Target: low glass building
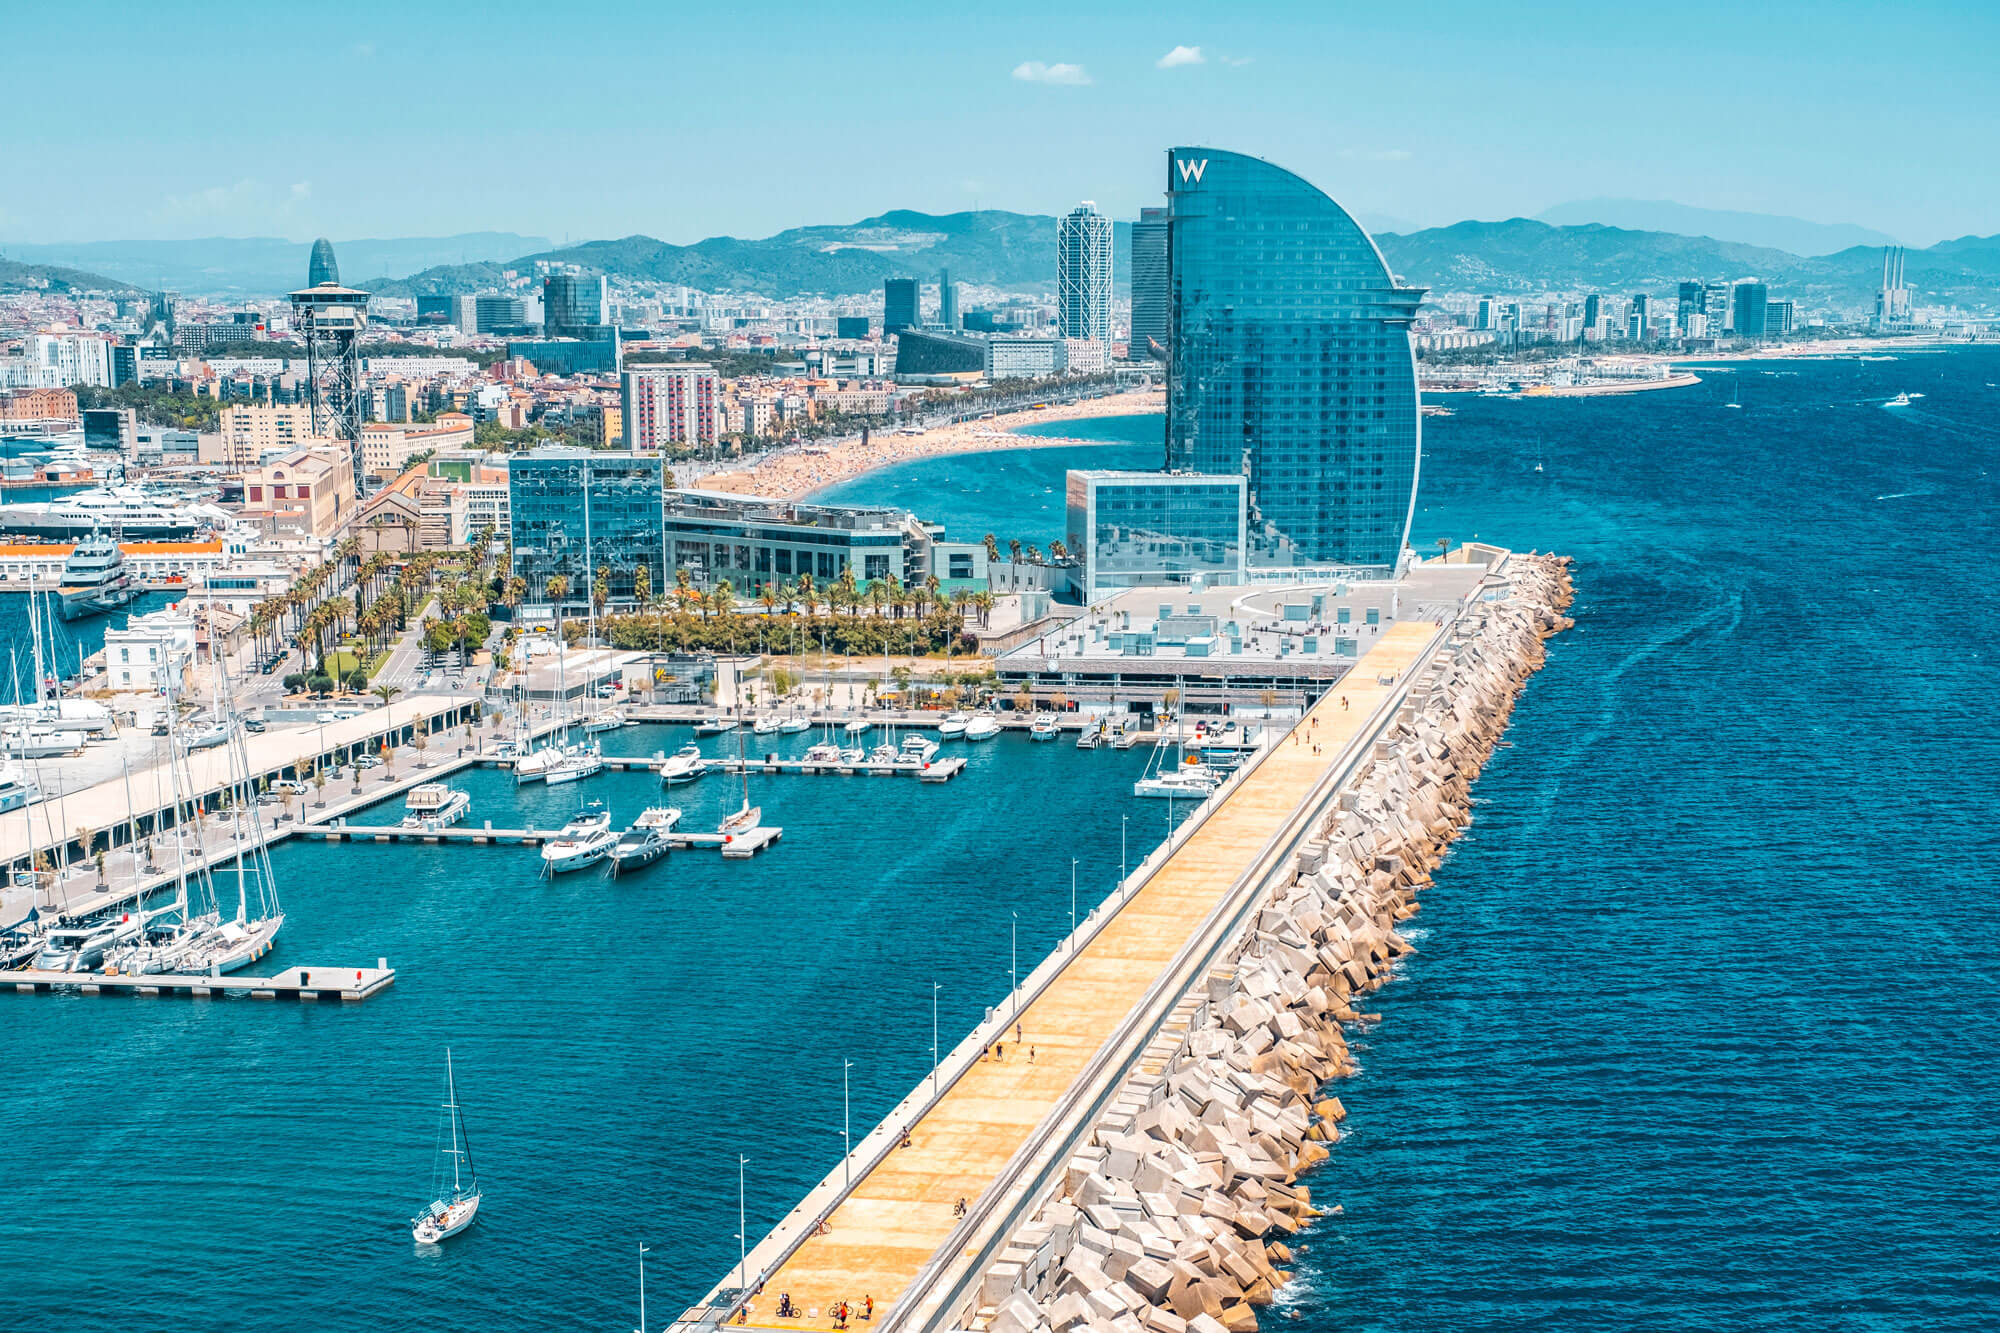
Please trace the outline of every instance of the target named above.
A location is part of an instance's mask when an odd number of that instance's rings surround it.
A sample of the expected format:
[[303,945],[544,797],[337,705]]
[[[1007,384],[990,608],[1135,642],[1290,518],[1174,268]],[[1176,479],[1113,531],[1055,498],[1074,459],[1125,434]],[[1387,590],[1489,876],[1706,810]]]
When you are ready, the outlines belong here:
[[1077,595],[1087,603],[1124,588],[1174,584],[1209,586],[1238,583],[1243,580],[1246,533],[1246,479],[1239,475],[1073,470],[1066,474],[1067,532],[1076,559]]
[[560,602],[565,616],[588,611],[596,569],[609,565],[610,603],[627,607],[635,601],[636,570],[644,566],[654,594],[672,585],[665,559],[663,469],[659,455],[557,447],[511,456],[508,461],[508,499],[515,574],[527,582],[524,606],[554,614],[547,582],[558,575],[569,581]]
[[809,575],[818,586],[836,582],[850,568],[858,585],[893,576],[905,583],[923,581],[929,574],[929,535],[907,512],[893,507],[818,505],[722,492],[679,490],[668,493],[664,524],[672,572],[687,570],[694,585],[707,589],[727,579],[737,595],[747,597],[764,585],[780,581],[795,586],[800,575]]
[[1342,207],[1309,182],[1264,160],[1221,150],[1183,147],[1169,151],[1167,466],[1176,471],[1241,474],[1247,482],[1247,559],[1252,566],[1337,568],[1387,576],[1401,563],[1414,504],[1420,451],[1419,397],[1410,328],[1424,291],[1399,284],[1370,238]]

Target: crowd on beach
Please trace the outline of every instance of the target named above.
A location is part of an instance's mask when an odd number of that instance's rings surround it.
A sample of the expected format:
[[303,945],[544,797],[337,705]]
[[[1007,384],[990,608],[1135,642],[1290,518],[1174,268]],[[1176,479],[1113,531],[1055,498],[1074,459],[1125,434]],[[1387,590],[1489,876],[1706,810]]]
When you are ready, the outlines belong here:
[[882,467],[931,456],[1035,445],[1038,439],[1012,433],[1019,426],[1164,411],[1163,393],[1134,391],[991,418],[956,423],[907,434],[891,431],[871,432],[865,441],[858,438],[838,442],[794,445],[759,456],[748,465],[676,465],[675,473],[683,486],[798,500],[816,491]]

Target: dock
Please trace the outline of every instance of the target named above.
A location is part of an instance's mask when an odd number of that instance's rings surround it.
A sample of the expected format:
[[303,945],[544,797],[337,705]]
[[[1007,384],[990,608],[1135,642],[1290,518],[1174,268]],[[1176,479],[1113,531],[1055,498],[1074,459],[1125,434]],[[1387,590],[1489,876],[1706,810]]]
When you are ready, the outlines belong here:
[[[306,826],[293,830],[291,835],[305,840],[356,843],[413,843],[538,846],[557,836],[560,831],[544,829],[449,828],[432,830],[406,828],[399,825],[360,825],[338,824]],[[737,834],[672,832],[665,839],[672,850],[706,849],[720,851],[725,858],[738,859],[750,857],[776,843],[784,833],[781,826],[758,826]]]
[[359,968],[324,966],[291,967],[269,978],[231,975],[131,974],[29,970],[0,973],[0,985],[25,993],[73,990],[86,994],[178,995],[195,998],[243,996],[259,999],[289,999],[304,1002],[333,1001],[358,1002],[375,996],[394,982],[395,970],[387,967]]

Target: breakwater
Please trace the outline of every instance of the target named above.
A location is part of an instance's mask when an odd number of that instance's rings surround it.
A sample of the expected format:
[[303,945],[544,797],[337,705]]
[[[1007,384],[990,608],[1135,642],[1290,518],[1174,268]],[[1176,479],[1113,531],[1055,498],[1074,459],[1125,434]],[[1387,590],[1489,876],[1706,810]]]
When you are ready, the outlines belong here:
[[1565,627],[1572,594],[1567,560],[1515,556],[1506,564],[1507,595],[1469,612],[1376,742],[1372,756],[1317,815],[1316,830],[1269,885],[1261,909],[1181,1001],[1071,1153],[1055,1190],[985,1265],[934,1264],[934,1290],[897,1309],[887,1328],[970,1327],[1001,1333],[1102,1329],[1251,1333],[1258,1313],[1289,1280],[1289,1237],[1318,1212],[1302,1174],[1327,1157],[1347,1111],[1326,1086],[1354,1069],[1346,1027],[1368,1019],[1354,1004],[1389,979],[1409,945],[1395,928],[1417,911],[1419,893],[1470,815],[1470,787],[1503,733],[1515,696],[1544,659],[1544,640]]

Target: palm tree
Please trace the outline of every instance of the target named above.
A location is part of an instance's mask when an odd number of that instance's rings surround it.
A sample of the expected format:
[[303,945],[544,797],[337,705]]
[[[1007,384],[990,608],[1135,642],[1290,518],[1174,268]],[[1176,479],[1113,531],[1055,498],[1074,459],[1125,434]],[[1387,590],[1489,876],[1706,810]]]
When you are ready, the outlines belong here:
[[999,563],[999,550],[998,543],[994,534],[990,532],[983,537],[983,542],[989,563]]
[[640,563],[635,568],[633,574],[633,587],[635,601],[642,607],[650,601],[651,593],[651,585],[650,568],[646,563]]
[[1010,554],[1011,562],[1018,565],[1021,561],[1023,545],[1018,538],[1009,540],[1008,547]]
[[1068,552],[1065,543],[1058,539],[1052,539],[1049,546],[1050,561],[1059,563],[1067,560]]
[[563,626],[562,611],[562,603],[569,590],[569,579],[562,575],[553,575],[548,577],[545,583],[546,594],[554,609],[558,644],[561,642]]

